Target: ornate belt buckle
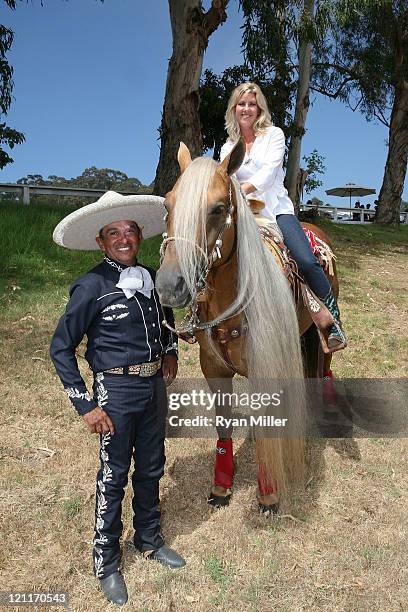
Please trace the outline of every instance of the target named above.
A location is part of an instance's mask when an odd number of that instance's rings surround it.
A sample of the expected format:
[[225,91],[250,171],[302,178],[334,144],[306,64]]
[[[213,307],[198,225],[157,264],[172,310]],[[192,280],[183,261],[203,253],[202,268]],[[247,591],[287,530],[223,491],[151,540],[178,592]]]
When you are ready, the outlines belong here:
[[158,360],[158,361],[141,364],[139,376],[144,377],[149,377],[155,375],[159,368],[160,368],[161,360]]

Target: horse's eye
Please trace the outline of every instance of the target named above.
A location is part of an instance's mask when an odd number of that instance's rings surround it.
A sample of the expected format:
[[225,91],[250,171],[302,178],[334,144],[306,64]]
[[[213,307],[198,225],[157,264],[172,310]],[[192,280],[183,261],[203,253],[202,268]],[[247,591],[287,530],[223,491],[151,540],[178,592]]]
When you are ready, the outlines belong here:
[[217,205],[211,210],[210,214],[213,215],[220,215],[224,213],[225,208],[223,204],[219,204],[221,205]]

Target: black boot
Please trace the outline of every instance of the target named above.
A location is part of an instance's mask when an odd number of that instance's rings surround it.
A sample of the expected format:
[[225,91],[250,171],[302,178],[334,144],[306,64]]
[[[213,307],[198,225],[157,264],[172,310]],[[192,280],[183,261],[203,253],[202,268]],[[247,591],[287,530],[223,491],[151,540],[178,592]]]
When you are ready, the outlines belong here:
[[328,328],[328,335],[327,344],[329,349],[334,352],[335,351],[347,347],[347,338],[342,328],[342,324],[340,318],[340,313],[337,302],[332,289],[331,289],[323,301],[323,302],[335,320]]
[[163,545],[157,550],[148,555],[148,559],[155,560],[171,569],[175,569],[180,568],[186,565],[186,562],[177,552],[165,545]]
[[99,580],[100,587],[103,592],[108,600],[109,601],[119,606],[124,605],[128,599],[128,595],[126,585],[122,575],[119,571],[117,571],[105,578]]

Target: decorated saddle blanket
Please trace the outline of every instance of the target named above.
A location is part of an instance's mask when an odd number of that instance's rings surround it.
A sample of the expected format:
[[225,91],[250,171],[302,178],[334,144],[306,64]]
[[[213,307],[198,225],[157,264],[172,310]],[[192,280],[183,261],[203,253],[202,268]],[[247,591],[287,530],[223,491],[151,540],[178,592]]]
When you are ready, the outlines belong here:
[[[279,227],[276,223],[272,223],[266,218],[256,214],[255,218],[260,230],[263,242],[274,255],[277,260],[279,265],[287,272],[286,268],[288,264],[297,274],[297,267],[284,243],[283,236]],[[333,261],[335,261],[336,257],[329,245],[320,238],[314,231],[307,227],[302,226],[311,248],[325,272],[330,276],[334,275]]]
[[[297,265],[283,241],[283,237],[278,225],[272,223],[267,219],[256,215],[256,219],[263,242],[274,256],[291,285],[295,302],[298,306],[303,302],[306,306],[313,321],[317,327],[322,346],[324,352],[328,352],[325,336],[325,330],[333,321],[332,317],[322,302],[311,290],[299,274]],[[330,276],[334,276],[334,268],[333,263],[335,256],[330,246],[308,227],[302,227],[309,242],[312,250],[326,273]]]

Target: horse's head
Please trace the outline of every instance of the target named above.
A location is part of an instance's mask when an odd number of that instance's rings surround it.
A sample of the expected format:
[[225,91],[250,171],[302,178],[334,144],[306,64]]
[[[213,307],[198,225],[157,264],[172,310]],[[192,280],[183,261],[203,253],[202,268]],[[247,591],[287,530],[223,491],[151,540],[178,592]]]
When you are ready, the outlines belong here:
[[206,277],[210,268],[218,265],[232,251],[234,239],[232,224],[234,214],[229,177],[241,166],[245,152],[244,142],[239,141],[228,156],[218,165],[211,158],[198,158],[192,161],[189,150],[183,142],[179,145],[178,158],[181,174],[172,190],[166,194],[165,205],[167,212],[166,222],[167,228],[161,251],[162,259],[160,268],[156,276],[156,287],[163,305],[174,307],[185,307],[204,288]]

